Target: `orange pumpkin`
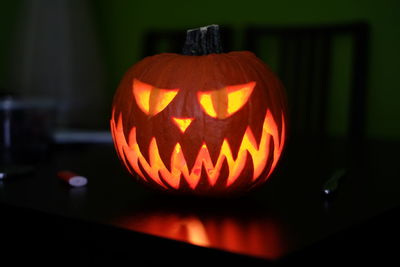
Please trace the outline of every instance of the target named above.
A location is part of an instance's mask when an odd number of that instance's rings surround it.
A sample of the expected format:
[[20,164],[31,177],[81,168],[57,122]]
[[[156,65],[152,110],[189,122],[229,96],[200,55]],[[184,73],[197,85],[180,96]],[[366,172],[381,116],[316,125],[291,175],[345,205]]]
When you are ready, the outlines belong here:
[[[184,51],[188,51],[186,55],[166,53],[148,57],[131,67],[123,78],[115,95],[112,110],[111,129],[118,156],[132,175],[137,174],[145,183],[160,189],[172,192],[186,192],[198,194],[215,195],[247,190],[266,181],[276,166],[284,147],[286,130],[286,100],[282,85],[278,79],[266,65],[251,52],[213,53],[221,51],[214,26],[189,32]],[[197,36],[193,41],[193,33]]]

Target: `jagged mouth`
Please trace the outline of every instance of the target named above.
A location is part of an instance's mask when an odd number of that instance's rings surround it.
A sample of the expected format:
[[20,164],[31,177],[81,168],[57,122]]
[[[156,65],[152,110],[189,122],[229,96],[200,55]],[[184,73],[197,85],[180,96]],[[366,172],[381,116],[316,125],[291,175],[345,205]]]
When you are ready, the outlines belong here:
[[[250,180],[254,183],[265,170],[269,156],[272,152],[272,162],[269,169],[266,173],[265,179],[267,179],[275,168],[283,149],[285,138],[285,126],[283,112],[282,115],[282,122],[281,133],[279,134],[278,127],[273,117],[271,112],[267,110],[263,125],[261,138],[258,145],[250,126],[248,126],[243,136],[241,144],[236,158],[233,157],[229,143],[226,138],[224,139],[217,159],[215,165],[211,159],[207,144],[203,143],[198,153],[192,169],[189,170],[187,163],[180,144],[176,143],[171,155],[170,169],[168,169],[161,158],[155,137],[152,138],[149,145],[149,161],[144,157],[137,142],[136,135],[136,127],[133,127],[130,132],[128,142],[125,137],[123,129],[122,114],[119,114],[117,123],[115,122],[114,110],[111,121],[111,129],[116,149],[121,159],[129,171],[132,169],[144,180],[151,179],[163,188],[171,187],[177,189],[180,187],[181,179],[185,179],[190,188],[194,190],[198,186],[203,170],[206,172],[210,186],[213,187],[219,178],[223,163],[226,161],[229,172],[226,182],[226,187],[231,186],[244,172],[244,168],[253,168],[253,176]],[[246,166],[248,154],[252,160],[252,166]],[[270,145],[271,139],[273,143],[273,149]],[[145,171],[147,175],[143,175]]]

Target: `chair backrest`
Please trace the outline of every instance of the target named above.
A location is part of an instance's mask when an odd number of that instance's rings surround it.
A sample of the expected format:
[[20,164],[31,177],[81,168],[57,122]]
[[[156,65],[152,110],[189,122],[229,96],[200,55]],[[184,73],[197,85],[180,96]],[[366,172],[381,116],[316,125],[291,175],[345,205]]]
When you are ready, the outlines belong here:
[[275,60],[276,65],[273,69],[281,79],[287,91],[289,106],[290,131],[292,138],[299,137],[309,137],[316,140],[324,140],[329,136],[328,129],[330,90],[334,81],[332,70],[332,62],[338,57],[334,52],[335,39],[342,36],[350,37],[350,56],[346,63],[349,81],[348,107],[339,107],[347,109],[347,137],[350,142],[359,142],[363,140],[365,132],[365,109],[366,85],[368,62],[369,26],[365,23],[355,23],[346,25],[300,26],[257,26],[247,27],[245,31],[245,48],[255,53],[267,62]]

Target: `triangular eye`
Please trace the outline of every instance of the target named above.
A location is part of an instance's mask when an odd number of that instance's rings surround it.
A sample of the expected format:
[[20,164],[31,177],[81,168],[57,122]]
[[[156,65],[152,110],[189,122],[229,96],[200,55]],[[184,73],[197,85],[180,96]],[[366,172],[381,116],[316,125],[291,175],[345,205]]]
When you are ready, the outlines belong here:
[[153,116],[157,114],[166,108],[170,102],[174,99],[178,92],[178,89],[160,89],[146,83],[140,81],[136,79],[134,79],[132,84],[133,94],[135,98],[137,104],[141,110],[149,116]]
[[205,113],[214,118],[222,119],[226,118],[230,116],[239,110],[247,103],[250,96],[256,84],[257,83],[253,81],[246,84],[228,86],[221,89],[217,90],[202,92],[198,92],[198,100],[203,109]]

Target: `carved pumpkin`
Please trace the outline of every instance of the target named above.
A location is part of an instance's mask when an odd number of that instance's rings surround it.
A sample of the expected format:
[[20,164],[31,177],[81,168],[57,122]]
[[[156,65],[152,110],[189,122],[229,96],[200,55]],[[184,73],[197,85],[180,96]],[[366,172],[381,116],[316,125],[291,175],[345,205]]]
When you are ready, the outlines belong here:
[[167,191],[212,195],[247,190],[266,181],[276,166],[284,146],[286,126],[286,100],[281,83],[263,62],[250,52],[214,53],[220,51],[219,41],[215,32],[216,27],[212,27],[189,31],[185,47],[186,55],[164,53],[146,58],[130,68],[123,78],[114,97],[111,125],[111,129],[118,156],[132,175],[137,174],[145,183]]

